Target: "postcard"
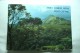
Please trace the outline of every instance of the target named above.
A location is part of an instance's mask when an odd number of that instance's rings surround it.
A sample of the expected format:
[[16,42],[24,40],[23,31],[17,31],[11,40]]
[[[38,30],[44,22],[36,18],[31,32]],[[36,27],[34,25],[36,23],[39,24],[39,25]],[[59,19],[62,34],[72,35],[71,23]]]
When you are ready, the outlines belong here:
[[7,41],[7,50],[12,50],[16,51],[14,50],[23,51],[54,51],[52,52],[56,51],[54,52],[61,51],[70,51],[72,48],[72,40],[71,25],[71,7],[66,5],[31,5],[27,4],[29,5],[25,4],[9,4],[8,7],[8,26]]

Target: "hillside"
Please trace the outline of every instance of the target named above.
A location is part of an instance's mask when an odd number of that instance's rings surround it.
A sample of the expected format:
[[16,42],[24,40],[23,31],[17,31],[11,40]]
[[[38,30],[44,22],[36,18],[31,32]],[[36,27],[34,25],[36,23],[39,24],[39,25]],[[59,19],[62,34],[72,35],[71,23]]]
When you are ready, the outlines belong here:
[[49,15],[44,21],[43,19],[43,24],[53,24],[51,25],[56,24],[70,24],[70,20],[65,20],[67,19],[57,17],[53,15]]

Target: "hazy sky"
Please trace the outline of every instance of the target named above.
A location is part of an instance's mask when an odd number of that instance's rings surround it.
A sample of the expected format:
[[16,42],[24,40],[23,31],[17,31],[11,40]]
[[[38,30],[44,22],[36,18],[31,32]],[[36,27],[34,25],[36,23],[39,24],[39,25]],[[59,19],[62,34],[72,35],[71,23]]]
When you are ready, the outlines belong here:
[[25,5],[27,10],[27,12],[29,12],[30,13],[32,17],[40,17],[41,19],[45,19],[46,17],[50,15],[54,15],[60,17],[67,19],[71,20],[69,19],[71,19],[70,14],[71,16],[70,11],[70,6],[50,6],[46,5],[48,6],[42,5]]

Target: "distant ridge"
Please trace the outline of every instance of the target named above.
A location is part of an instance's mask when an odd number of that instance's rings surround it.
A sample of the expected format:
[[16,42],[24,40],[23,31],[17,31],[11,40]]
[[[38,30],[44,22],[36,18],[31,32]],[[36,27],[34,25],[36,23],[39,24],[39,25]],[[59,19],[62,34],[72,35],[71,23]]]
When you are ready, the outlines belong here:
[[67,20],[63,18],[57,17],[53,15],[49,15],[46,19],[43,20],[43,24],[70,24],[70,20]]

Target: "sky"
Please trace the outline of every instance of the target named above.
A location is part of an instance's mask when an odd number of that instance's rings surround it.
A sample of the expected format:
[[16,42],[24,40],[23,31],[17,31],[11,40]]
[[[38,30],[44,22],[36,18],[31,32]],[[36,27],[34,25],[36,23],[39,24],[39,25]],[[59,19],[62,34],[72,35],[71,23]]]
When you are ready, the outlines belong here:
[[42,19],[44,19],[50,15],[52,15],[63,18],[70,20],[71,18],[71,13],[70,6],[60,6],[56,5],[58,6],[54,5],[56,6],[52,5],[54,6],[50,5],[25,5],[28,13],[30,13],[32,17],[38,17]]

